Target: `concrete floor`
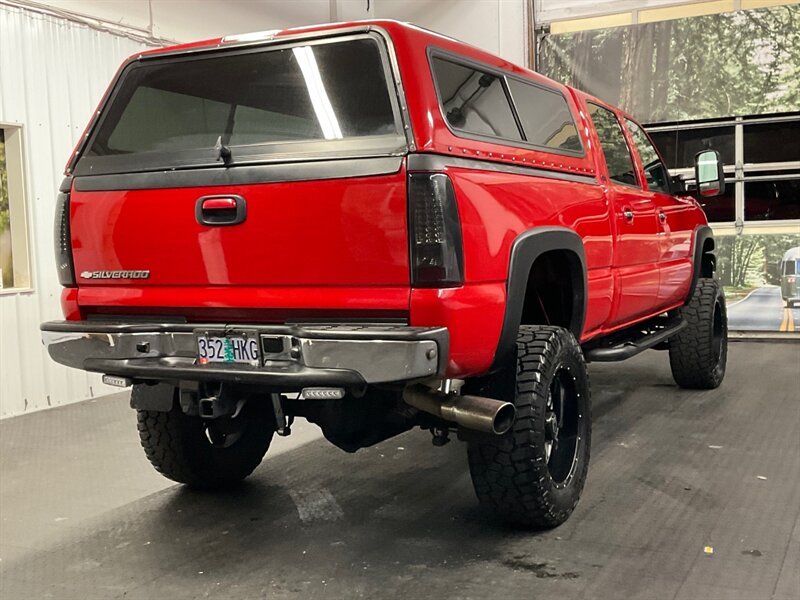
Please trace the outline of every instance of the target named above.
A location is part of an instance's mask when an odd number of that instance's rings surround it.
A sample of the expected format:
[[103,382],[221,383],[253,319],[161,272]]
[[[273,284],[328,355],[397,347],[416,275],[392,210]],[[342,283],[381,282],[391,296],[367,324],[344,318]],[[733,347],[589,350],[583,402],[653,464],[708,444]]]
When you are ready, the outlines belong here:
[[151,470],[138,445],[133,416],[124,394],[11,419],[0,422],[0,599],[200,598],[596,598],[797,600],[800,588],[800,343],[740,343],[731,344],[728,376],[720,390],[704,393],[681,391],[673,385],[665,353],[650,352],[622,364],[591,365],[595,422],[592,463],[584,495],[573,517],[559,529],[538,534],[511,531],[482,516],[472,493],[463,444],[433,448],[426,433],[415,431],[353,455],[346,455],[317,437],[312,427],[299,428],[299,439],[281,440],[252,477],[237,490],[217,495],[194,492],[169,483]]

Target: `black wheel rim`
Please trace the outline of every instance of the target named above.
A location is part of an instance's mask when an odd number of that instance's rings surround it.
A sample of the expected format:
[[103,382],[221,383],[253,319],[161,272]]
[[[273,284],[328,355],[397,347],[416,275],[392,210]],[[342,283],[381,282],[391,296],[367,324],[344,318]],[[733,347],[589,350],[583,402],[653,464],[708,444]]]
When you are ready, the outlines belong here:
[[242,436],[246,427],[243,419],[220,418],[215,420],[204,420],[203,424],[206,438],[211,445],[216,448],[228,448],[235,444]]
[[545,413],[545,456],[550,476],[556,487],[565,487],[573,477],[577,461],[580,439],[580,425],[583,417],[579,409],[580,398],[576,378],[567,367],[561,366],[556,371],[550,385]]
[[722,352],[722,348],[725,335],[725,330],[722,312],[722,308],[719,301],[717,301],[714,306],[714,310],[712,330],[712,348],[715,364],[719,362]]

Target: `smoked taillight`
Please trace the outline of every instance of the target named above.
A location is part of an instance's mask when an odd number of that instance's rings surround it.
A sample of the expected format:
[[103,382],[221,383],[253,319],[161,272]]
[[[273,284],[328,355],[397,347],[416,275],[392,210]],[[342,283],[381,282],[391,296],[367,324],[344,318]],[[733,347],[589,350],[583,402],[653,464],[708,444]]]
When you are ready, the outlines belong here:
[[56,205],[54,229],[54,241],[56,265],[59,281],[64,287],[75,287],[76,284],[75,279],[71,240],[70,223],[70,198],[69,194],[63,192],[58,194]]
[[411,279],[413,287],[455,287],[463,284],[464,278],[462,233],[453,185],[448,176],[443,173],[415,173],[409,175],[408,186]]

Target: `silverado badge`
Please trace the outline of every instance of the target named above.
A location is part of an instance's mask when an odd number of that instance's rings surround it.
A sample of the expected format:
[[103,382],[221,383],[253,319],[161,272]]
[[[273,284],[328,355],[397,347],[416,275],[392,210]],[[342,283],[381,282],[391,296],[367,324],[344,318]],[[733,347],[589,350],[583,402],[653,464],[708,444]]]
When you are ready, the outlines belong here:
[[116,270],[112,271],[104,270],[98,270],[96,271],[84,271],[80,273],[80,277],[84,279],[101,279],[105,280],[112,279],[148,279],[150,275],[150,270]]

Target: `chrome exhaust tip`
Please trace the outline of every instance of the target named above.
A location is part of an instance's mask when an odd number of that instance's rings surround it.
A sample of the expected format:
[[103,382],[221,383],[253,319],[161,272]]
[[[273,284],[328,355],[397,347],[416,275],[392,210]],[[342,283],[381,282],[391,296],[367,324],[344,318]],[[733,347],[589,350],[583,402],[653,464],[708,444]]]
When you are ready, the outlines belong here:
[[404,391],[403,399],[409,405],[447,421],[454,422],[458,425],[467,429],[498,435],[502,435],[511,429],[515,416],[515,408],[512,403],[478,396],[466,395],[445,394],[431,390],[421,385],[407,387]]

